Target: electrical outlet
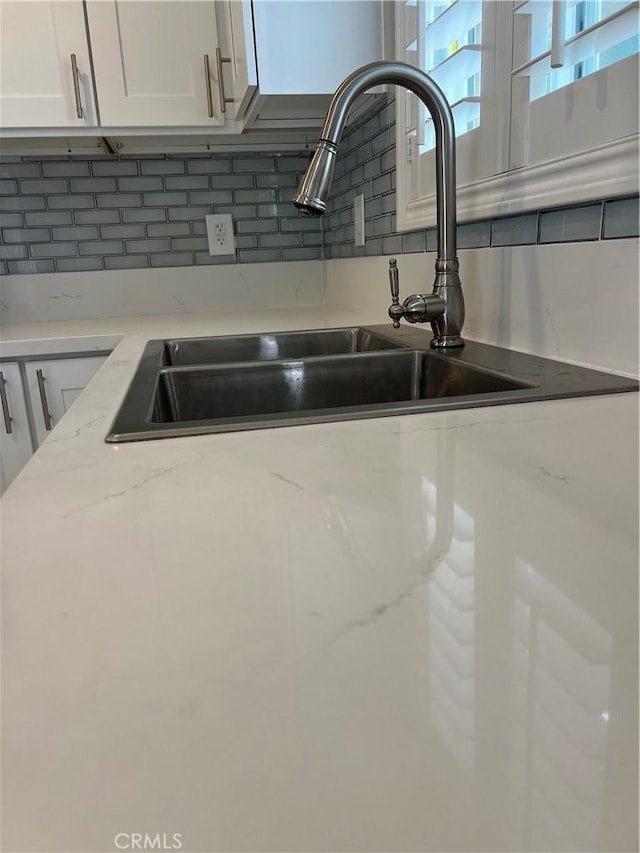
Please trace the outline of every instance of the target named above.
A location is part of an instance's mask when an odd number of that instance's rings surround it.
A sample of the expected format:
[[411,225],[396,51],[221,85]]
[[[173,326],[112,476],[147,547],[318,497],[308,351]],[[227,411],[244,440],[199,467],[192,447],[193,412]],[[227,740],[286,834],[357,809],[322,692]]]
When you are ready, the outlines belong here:
[[364,211],[364,194],[360,194],[354,198],[354,212],[355,234],[355,246],[365,246]]
[[205,216],[206,228],[210,255],[235,255],[235,242],[233,230],[233,223],[231,214],[216,214]]

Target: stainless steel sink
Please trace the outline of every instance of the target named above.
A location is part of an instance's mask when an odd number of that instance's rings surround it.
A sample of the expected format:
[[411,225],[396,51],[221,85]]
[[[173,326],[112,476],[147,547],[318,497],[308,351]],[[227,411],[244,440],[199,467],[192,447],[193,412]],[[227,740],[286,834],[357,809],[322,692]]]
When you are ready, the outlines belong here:
[[149,341],[106,441],[117,442],[376,417],[637,390],[639,385],[634,380],[470,341],[461,349],[440,352],[429,349],[430,335],[420,328],[403,327],[397,331],[388,326],[212,338]]
[[166,365],[192,365],[294,359],[337,354],[367,352],[394,349],[403,345],[364,328],[353,327],[347,328],[271,333],[248,335],[200,338],[177,339],[166,341],[164,348],[164,360]]
[[207,420],[226,421],[230,424],[240,420],[244,428],[260,425],[266,419],[276,418],[283,423],[302,414],[311,416],[329,409],[339,409],[356,413],[363,407],[472,394],[498,393],[531,386],[504,377],[431,358],[427,352],[407,350],[385,353],[372,353],[365,356],[331,356],[292,361],[160,370],[154,400],[151,421],[155,423],[176,423]]

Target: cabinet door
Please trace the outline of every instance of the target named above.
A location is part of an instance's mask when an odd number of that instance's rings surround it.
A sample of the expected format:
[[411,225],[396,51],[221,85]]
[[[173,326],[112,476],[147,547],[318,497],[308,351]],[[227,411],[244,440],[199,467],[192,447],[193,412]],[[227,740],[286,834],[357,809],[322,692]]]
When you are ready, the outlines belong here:
[[48,2],[17,2],[13,0],[0,0],[0,123],[4,128],[50,127],[64,128],[93,126],[97,125],[83,6],[81,0],[52,0]]
[[29,362],[26,365],[28,391],[34,416],[36,436],[38,444],[42,443],[49,431],[53,429],[106,359],[106,356],[85,357],[57,359]]
[[1,410],[0,419],[0,493],[4,492],[34,452],[28,423],[27,410],[18,363],[0,363],[0,384]]
[[87,9],[101,124],[108,127],[123,126],[217,126],[223,123],[220,100],[216,53],[218,43],[214,3],[195,0],[88,0]]
[[346,76],[361,66],[381,58],[383,45],[382,26],[382,5],[376,0],[306,0],[300,3],[288,0],[253,0],[256,50],[260,95],[293,95],[332,94]]
[[223,48],[224,58],[230,60],[223,65],[223,81],[225,97],[233,98],[233,104],[227,104],[227,115],[238,117],[243,115],[250,100],[257,88],[257,73],[251,0],[226,0],[217,4],[224,21],[225,44]]

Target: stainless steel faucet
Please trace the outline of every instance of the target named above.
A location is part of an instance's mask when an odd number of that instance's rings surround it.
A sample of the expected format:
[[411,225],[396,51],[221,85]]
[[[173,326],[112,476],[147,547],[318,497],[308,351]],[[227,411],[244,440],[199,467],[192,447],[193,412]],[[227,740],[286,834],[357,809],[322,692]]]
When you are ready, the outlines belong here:
[[458,271],[459,267],[456,250],[456,197],[455,136],[453,116],[445,95],[435,82],[423,72],[403,62],[374,62],[357,70],[344,80],[333,96],[314,154],[293,200],[296,207],[306,215],[319,216],[324,214],[333,175],[335,157],[348,114],[356,97],[366,90],[381,84],[394,84],[413,91],[424,103],[432,117],[435,129],[437,258],[435,265],[435,279],[432,294],[413,294],[399,304],[396,265],[390,270],[393,302],[388,312],[396,329],[402,316],[411,323],[430,322],[434,335],[430,346],[440,348],[460,347],[464,345],[461,333],[464,321],[464,300]]

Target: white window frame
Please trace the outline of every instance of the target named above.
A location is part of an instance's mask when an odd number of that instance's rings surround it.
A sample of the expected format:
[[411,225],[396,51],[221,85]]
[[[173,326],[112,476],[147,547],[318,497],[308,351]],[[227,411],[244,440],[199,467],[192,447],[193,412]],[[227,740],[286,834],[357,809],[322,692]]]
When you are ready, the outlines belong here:
[[[639,132],[533,165],[509,168],[512,134],[527,132],[525,128],[518,128],[512,117],[512,64],[514,3],[504,0],[491,3],[493,13],[485,18],[490,22],[483,32],[483,41],[496,46],[490,64],[483,64],[484,75],[481,129],[494,161],[485,166],[488,175],[457,186],[457,210],[459,222],[520,213],[541,208],[572,204],[638,192],[639,184],[638,168]],[[406,159],[408,117],[406,97],[396,97],[397,231],[402,232],[435,226],[436,220],[435,186],[427,196],[410,198],[408,188],[416,185],[416,169]],[[403,48],[400,43],[404,2],[396,0],[396,57],[401,60]]]

